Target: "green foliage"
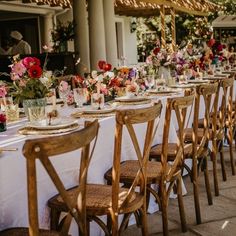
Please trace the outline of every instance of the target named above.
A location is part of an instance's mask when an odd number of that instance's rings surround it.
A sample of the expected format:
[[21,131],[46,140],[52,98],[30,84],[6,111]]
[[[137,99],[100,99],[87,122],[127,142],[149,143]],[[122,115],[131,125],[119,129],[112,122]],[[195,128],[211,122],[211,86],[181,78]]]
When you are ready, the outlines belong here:
[[38,79],[31,79],[27,81],[26,86],[20,87],[19,87],[14,83],[13,82],[12,88],[13,92],[11,93],[17,103],[22,103],[22,101],[26,99],[30,99],[45,98],[48,93],[49,92],[47,87]]

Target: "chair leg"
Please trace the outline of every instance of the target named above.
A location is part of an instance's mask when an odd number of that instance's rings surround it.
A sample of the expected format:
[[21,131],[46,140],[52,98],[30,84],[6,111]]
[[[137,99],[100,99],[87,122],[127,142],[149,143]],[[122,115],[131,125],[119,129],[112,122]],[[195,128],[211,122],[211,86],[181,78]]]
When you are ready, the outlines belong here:
[[147,236],[148,234],[147,219],[146,205],[145,207],[144,205],[140,211],[141,222],[142,232],[142,236]]
[[208,204],[211,205],[213,204],[212,196],[211,191],[209,177],[208,167],[207,158],[204,158],[203,162],[204,168],[204,174],[205,184],[208,201]]
[[225,166],[224,156],[223,149],[223,141],[220,141],[219,147],[220,159],[221,165],[222,175],[223,181],[227,181],[226,171]]
[[164,236],[168,236],[169,235],[168,228],[168,215],[167,211],[168,203],[167,196],[168,198],[166,191],[166,186],[164,183],[163,186],[160,186],[161,204],[162,218],[163,234]]
[[218,183],[217,168],[217,158],[216,160],[217,147],[216,143],[213,139],[213,149],[211,153],[211,158],[213,166],[213,174],[214,184],[215,196],[219,196],[219,187]]
[[235,166],[233,152],[233,135],[232,128],[229,128],[229,131],[227,139],[228,139],[229,147],[230,155],[230,159],[231,165],[232,175],[235,175]]
[[192,179],[194,195],[194,202],[195,208],[196,220],[197,224],[201,224],[201,218],[200,207],[199,194],[198,181],[197,164],[197,160],[195,159],[193,159],[193,164],[192,175]]
[[182,232],[187,232],[187,229],[186,220],[184,206],[183,201],[182,190],[182,186],[181,175],[178,179],[177,177],[177,192],[178,200],[179,210],[181,222],[182,230]]
[[61,211],[57,211],[55,208],[51,208],[50,217],[50,229],[53,230],[58,230],[59,224],[59,222]]

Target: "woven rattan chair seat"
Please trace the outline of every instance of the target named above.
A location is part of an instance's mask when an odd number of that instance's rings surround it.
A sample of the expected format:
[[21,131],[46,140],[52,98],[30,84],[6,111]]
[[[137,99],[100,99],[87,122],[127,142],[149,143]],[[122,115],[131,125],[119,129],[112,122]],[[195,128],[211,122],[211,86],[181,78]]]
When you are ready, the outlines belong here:
[[[174,161],[175,158],[177,153],[176,152],[177,148],[177,144],[175,143],[168,143],[167,153],[168,159],[168,161]],[[162,145],[160,144],[157,145],[152,147],[151,151],[150,152],[150,159],[156,159],[160,160],[160,159],[162,152]],[[184,153],[185,157],[191,156],[192,154],[192,146],[190,145],[189,147],[189,145],[185,148],[184,149]]]
[[[130,160],[122,162],[120,168],[120,182],[123,183],[132,183],[136,175],[137,171],[139,167],[139,164],[137,160]],[[147,184],[156,183],[157,183],[161,176],[161,163],[155,162],[150,162],[150,160],[147,164]],[[104,176],[106,180],[111,181],[112,177],[112,169],[109,169],[105,174]]]
[[[96,212],[96,214],[102,215],[106,214],[111,206],[111,201],[112,191],[111,186],[96,184],[89,184],[87,185],[86,200],[86,205],[87,213],[89,216],[89,212]],[[68,209],[66,205],[63,201],[60,195],[57,195],[53,197],[48,201],[48,206],[51,207],[56,207],[58,210],[66,212],[68,211]],[[77,194],[78,189],[79,188],[75,187],[68,190],[67,191],[68,195],[72,198],[74,198]],[[127,192],[127,188],[121,188],[120,191],[121,203],[122,201],[122,196],[125,196]],[[134,198],[132,198],[131,201],[132,202]]]
[[[28,228],[10,228],[12,229],[8,229],[0,232],[0,235],[3,236],[28,236],[29,234]],[[42,229],[40,229],[39,234],[41,236],[59,236],[60,234],[59,232],[46,230]]]
[[[86,207],[88,216],[89,215],[104,215],[110,212],[110,210],[112,203],[112,186],[110,185],[88,184],[87,186]],[[131,208],[135,209],[133,208],[139,209],[140,207],[143,203],[143,201],[142,197],[135,193],[130,200],[129,203],[122,207],[119,212],[122,214],[128,212]],[[129,189],[125,188],[120,188],[119,193],[120,191],[119,198],[119,204],[121,207],[121,205],[124,201]]]
[[[185,142],[192,142],[192,138],[193,130],[192,128],[186,128],[185,130],[184,128],[185,138]],[[201,140],[203,136],[204,129],[203,128],[199,128],[197,134],[199,142],[200,140],[201,142]],[[209,129],[209,138],[211,141],[212,137],[212,131],[213,130]]]

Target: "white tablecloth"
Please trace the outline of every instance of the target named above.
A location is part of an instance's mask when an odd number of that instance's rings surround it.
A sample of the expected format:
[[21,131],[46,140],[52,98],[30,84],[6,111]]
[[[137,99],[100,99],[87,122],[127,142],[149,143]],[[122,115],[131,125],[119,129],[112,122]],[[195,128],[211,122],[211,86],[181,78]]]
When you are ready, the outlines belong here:
[[[17,147],[19,151],[11,152],[3,152],[0,157],[0,230],[10,227],[17,227],[28,226],[28,220],[26,170],[26,164],[25,159],[21,153],[24,142],[27,138],[34,138],[37,136],[26,136],[17,134],[17,130],[27,121],[25,120],[13,124],[9,124],[6,132],[0,133],[0,147]],[[112,165],[115,122],[114,117],[100,119],[100,127],[98,140],[93,157],[90,164],[88,178],[88,182],[93,183],[104,183],[104,174]],[[49,224],[49,211],[47,206],[47,200],[57,193],[57,192],[51,181],[39,162],[37,165],[38,202],[40,227],[44,228],[48,228]],[[65,185],[66,189],[77,184],[78,172],[80,160],[78,153],[73,152],[68,155],[63,155],[58,158],[53,158],[53,163]],[[125,129],[125,137],[122,144],[122,158],[123,160],[136,158],[129,138]],[[162,135],[164,124],[166,97],[162,97],[163,109],[158,130],[154,140],[154,144],[162,142]],[[136,129],[138,134],[138,139],[143,144],[144,135],[145,130],[143,125],[137,125]],[[170,141],[176,141],[175,122],[173,122],[170,131]],[[100,229],[94,224],[91,225],[91,235],[102,235]],[[158,210],[157,204],[151,200],[149,212]],[[70,232],[73,236],[77,234],[77,229],[74,223]],[[72,110],[66,109],[63,114],[70,114]],[[78,122],[83,124],[83,119],[79,119]]]

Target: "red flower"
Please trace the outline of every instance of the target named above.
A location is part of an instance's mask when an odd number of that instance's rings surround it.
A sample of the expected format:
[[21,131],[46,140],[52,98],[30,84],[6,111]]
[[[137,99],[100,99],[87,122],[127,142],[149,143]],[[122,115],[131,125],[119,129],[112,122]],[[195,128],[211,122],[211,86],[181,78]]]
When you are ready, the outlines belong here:
[[24,66],[25,66],[28,70],[31,66],[36,65],[40,66],[40,60],[38,58],[32,57],[25,57],[23,60],[22,58],[22,62]]
[[6,115],[4,114],[0,114],[0,123],[5,123],[6,121]]
[[28,71],[29,76],[32,78],[40,78],[42,74],[42,70],[40,66],[36,65],[34,65],[30,67]]
[[112,65],[110,64],[106,64],[103,66],[103,70],[106,71],[110,71],[112,67]]
[[215,38],[214,40],[213,38],[209,40],[208,45],[210,47],[212,47],[215,43]]
[[156,56],[160,51],[160,48],[158,47],[156,47],[153,51],[153,52]]
[[101,60],[98,62],[98,66],[100,70],[103,70],[104,65],[106,65],[106,61]]

